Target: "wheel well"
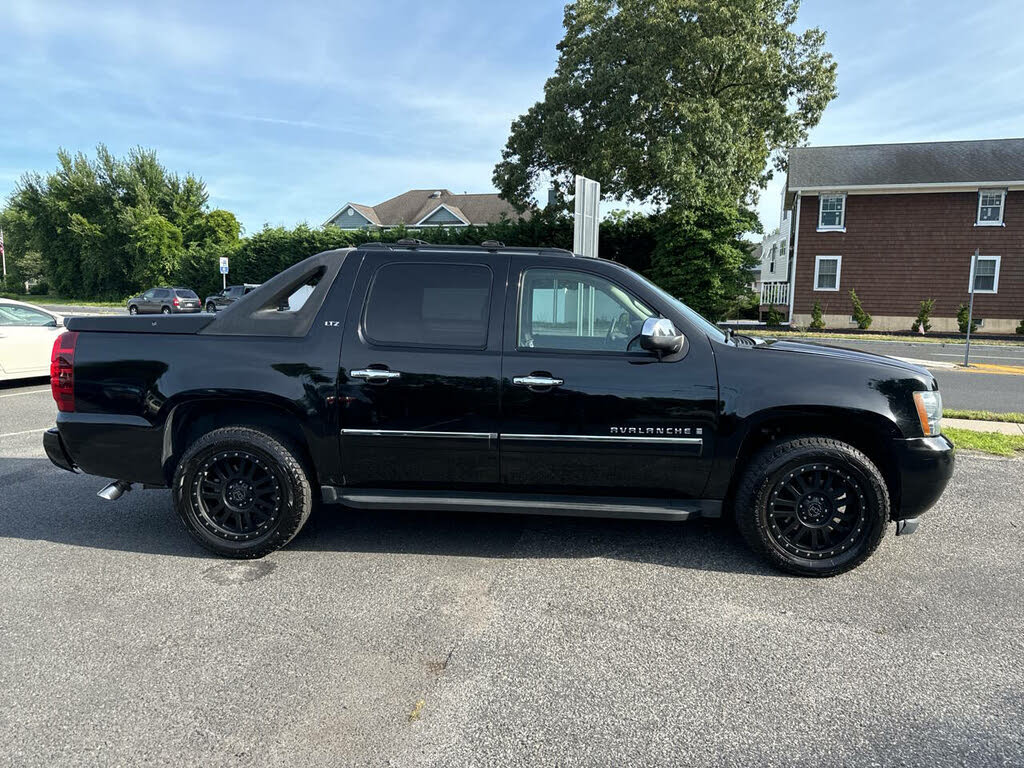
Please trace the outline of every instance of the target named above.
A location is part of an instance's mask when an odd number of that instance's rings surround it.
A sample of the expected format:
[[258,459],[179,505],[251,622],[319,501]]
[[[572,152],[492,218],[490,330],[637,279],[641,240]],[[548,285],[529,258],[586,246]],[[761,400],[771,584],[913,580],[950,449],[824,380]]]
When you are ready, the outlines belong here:
[[846,443],[861,451],[877,466],[886,482],[893,510],[900,509],[900,477],[892,439],[899,436],[895,427],[880,417],[862,413],[854,414],[829,412],[818,414],[780,414],[767,417],[750,430],[743,440],[738,453],[725,504],[730,506],[736,486],[749,459],[764,447],[788,438],[814,436],[832,438]]
[[203,435],[218,428],[229,426],[251,426],[263,428],[284,439],[295,448],[310,477],[310,483],[316,485],[315,468],[306,438],[295,415],[282,406],[264,402],[210,399],[184,403],[174,408],[166,430],[163,467],[165,476],[170,484],[179,460],[190,445]]

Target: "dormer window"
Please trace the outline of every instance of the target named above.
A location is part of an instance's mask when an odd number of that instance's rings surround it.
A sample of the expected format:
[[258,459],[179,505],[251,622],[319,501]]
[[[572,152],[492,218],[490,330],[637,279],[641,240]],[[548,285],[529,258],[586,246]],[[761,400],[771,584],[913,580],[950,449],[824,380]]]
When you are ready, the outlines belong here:
[[845,205],[846,195],[842,193],[821,194],[820,198],[818,231],[845,231]]
[[979,190],[979,197],[976,226],[1002,226],[1005,202],[1006,190]]

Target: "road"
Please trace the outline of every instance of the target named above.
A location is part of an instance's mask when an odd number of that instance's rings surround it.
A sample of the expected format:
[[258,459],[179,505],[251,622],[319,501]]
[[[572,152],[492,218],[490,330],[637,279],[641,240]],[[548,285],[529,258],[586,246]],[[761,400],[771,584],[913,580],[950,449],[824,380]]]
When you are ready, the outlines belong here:
[[[945,408],[988,410],[999,412],[1024,412],[1024,375],[987,373],[950,370],[946,366],[964,362],[964,344],[885,342],[881,341],[839,340],[830,342],[824,337],[820,342],[816,339],[799,339],[813,343],[827,343],[880,354],[935,363],[930,369],[939,382]],[[1021,368],[1024,373],[1024,346],[996,346],[971,343],[971,362]]]
[[725,525],[712,522],[646,523],[511,516],[321,512],[288,548],[258,562],[231,562],[208,556],[191,543],[176,520],[166,491],[135,491],[113,504],[94,496],[102,480],[59,471],[43,458],[39,431],[55,418],[45,386],[0,387],[0,766],[137,765],[272,766],[364,765],[670,765],[713,766],[1024,765],[1024,551],[1019,513],[1024,462],[961,454],[951,488],[911,538],[888,537],[870,561],[849,575],[822,581],[786,577],[764,567]]

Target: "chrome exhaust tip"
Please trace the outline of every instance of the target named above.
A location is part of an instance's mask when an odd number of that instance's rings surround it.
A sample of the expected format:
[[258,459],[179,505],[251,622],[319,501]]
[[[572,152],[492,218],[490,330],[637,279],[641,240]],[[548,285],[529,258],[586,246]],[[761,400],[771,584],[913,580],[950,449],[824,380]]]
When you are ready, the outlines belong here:
[[113,501],[117,500],[127,492],[131,490],[131,483],[123,480],[118,480],[107,485],[96,494],[101,498],[109,501]]

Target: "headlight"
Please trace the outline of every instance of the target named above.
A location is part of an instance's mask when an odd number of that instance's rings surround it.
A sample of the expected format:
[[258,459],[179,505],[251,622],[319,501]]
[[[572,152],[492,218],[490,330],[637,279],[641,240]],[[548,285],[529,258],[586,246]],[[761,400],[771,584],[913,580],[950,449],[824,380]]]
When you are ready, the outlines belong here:
[[913,395],[922,430],[925,436],[933,436],[941,433],[942,406],[941,394],[937,391],[916,391]]

